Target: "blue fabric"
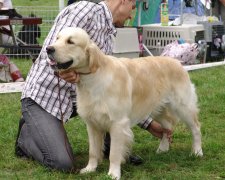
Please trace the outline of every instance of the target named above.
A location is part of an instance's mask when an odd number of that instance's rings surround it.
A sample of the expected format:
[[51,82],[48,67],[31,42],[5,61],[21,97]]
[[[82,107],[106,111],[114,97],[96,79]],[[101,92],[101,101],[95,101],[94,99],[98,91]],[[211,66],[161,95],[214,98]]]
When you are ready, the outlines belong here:
[[[181,0],[168,0],[169,12],[169,14],[176,14],[177,16],[172,16],[168,17],[171,19],[175,19],[178,16],[180,15],[181,11]],[[204,6],[201,2],[200,0],[197,0],[197,15],[201,16],[204,15]],[[183,9],[183,13],[189,13],[196,14],[195,6],[193,7],[188,7],[184,6]],[[195,2],[195,0],[192,1]]]

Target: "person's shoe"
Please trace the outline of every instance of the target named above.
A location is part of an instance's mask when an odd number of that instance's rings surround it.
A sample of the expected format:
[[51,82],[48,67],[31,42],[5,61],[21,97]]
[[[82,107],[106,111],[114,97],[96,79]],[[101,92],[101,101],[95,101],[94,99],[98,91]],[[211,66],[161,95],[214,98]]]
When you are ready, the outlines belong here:
[[[143,160],[140,156],[130,155],[127,160],[128,163],[138,166],[136,165],[139,165],[143,163]],[[104,157],[107,159],[109,159],[109,150],[105,151],[104,149]]]
[[[130,155],[128,158],[127,162],[131,164],[136,165],[136,166],[142,164],[143,163],[143,159],[139,156]],[[107,159],[109,159],[109,150],[105,150],[107,151],[103,150],[105,151],[102,153],[104,153],[104,157]]]
[[[107,159],[109,159],[110,149],[110,137],[109,133],[107,133],[104,140],[104,149],[103,154],[104,152],[104,157]],[[127,160],[128,163],[135,165],[139,165],[143,163],[143,159],[139,156],[130,155]]]
[[129,158],[129,163],[137,166],[138,165],[142,164],[143,163],[143,159],[139,156],[130,155]]
[[15,145],[15,155],[20,158],[29,158],[27,154],[17,145],[16,147]]
[[15,144],[15,155],[18,157],[20,157],[23,158],[21,157],[28,158],[28,155],[20,148],[18,144],[18,140],[21,130],[21,129],[25,122],[23,118],[21,118],[19,124],[18,132]]

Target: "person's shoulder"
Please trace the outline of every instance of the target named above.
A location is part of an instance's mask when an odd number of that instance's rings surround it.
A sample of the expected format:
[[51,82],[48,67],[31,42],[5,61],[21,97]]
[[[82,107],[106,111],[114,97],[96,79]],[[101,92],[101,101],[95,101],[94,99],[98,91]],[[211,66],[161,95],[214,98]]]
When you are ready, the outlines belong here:
[[96,3],[88,1],[79,1],[70,5],[65,8],[64,9],[58,16],[60,18],[67,16],[65,15],[71,13],[83,19],[92,19],[99,16],[100,15],[102,15],[104,11],[104,6],[100,3]]
[[104,12],[105,7],[100,3],[96,3],[88,1],[80,1],[79,3],[78,1],[77,8],[83,11],[84,12],[89,12],[86,14],[92,14],[94,16],[98,16],[98,14],[102,14],[103,10]]

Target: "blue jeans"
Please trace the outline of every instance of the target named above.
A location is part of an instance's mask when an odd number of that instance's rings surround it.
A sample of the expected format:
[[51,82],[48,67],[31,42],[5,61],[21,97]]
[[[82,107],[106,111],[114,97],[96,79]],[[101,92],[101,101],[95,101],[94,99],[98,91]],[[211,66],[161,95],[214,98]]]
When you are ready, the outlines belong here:
[[19,136],[18,141],[18,145],[27,156],[32,158],[38,161],[42,164],[48,167],[55,169],[68,171],[72,170],[73,166],[73,156],[72,149],[70,145],[64,128],[61,121],[47,112],[31,99],[27,98],[22,100],[22,117],[25,122],[22,127]]

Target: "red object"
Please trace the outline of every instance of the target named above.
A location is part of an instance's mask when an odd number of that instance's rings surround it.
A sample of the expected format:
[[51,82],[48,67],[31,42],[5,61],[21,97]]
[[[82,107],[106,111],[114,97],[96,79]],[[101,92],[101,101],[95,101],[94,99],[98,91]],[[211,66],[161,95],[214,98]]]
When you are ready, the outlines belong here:
[[1,27],[3,25],[14,25],[18,24],[22,25],[20,24],[26,25],[37,24],[41,24],[42,22],[42,18],[32,17],[28,17],[26,18],[22,18],[6,19],[0,19],[0,23]]
[[7,56],[3,55],[0,55],[0,65],[9,65],[9,61],[10,62]]
[[18,81],[18,79],[22,78],[22,76],[19,70],[13,72],[12,71],[11,76],[14,82],[17,81]]
[[10,75],[13,81],[15,82],[19,82],[24,81],[24,80],[21,73],[18,68],[14,63],[10,62],[10,61],[7,56],[3,55],[0,55],[0,68],[2,64],[2,66],[9,66]]
[[10,74],[14,82],[24,81],[24,80],[21,73],[17,67],[14,63],[10,63]]

